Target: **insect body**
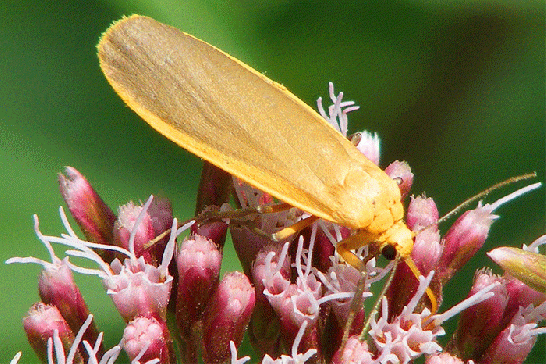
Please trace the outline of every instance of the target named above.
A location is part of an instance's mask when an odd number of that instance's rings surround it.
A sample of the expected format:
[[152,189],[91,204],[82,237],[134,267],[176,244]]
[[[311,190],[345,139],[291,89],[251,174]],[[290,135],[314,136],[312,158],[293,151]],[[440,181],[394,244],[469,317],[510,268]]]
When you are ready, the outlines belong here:
[[[398,186],[386,173],[369,160],[317,113],[284,88],[241,62],[212,46],[174,28],[143,16],[132,16],[116,22],[102,36],[98,48],[101,67],[108,81],[127,104],[154,128],[182,147],[261,190],[266,192],[289,204],[318,217],[357,230],[356,234],[339,243],[337,249],[347,262],[360,269],[362,263],[350,250],[371,243],[375,244],[391,259],[398,257],[409,262],[413,244],[413,234],[403,221],[404,211]],[[419,273],[411,261],[412,270]]]

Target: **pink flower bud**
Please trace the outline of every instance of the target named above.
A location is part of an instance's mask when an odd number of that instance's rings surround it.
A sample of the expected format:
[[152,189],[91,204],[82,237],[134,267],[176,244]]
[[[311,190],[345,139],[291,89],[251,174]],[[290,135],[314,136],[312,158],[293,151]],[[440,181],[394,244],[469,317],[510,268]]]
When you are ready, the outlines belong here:
[[[88,318],[89,311],[79,289],[73,279],[73,274],[67,264],[66,258],[59,264],[49,264],[44,266],[44,270],[40,273],[38,285],[40,297],[44,303],[55,306],[69,325],[72,331],[77,333]],[[84,333],[83,339],[90,343],[95,343],[98,336],[98,332],[93,321]]]
[[213,242],[199,235],[196,235],[191,238],[184,241],[180,247],[177,257],[178,280],[176,316],[177,324],[181,333],[189,338],[194,324],[202,319],[202,315],[205,307],[218,285],[220,267],[222,258],[221,254]]
[[198,215],[206,208],[210,206],[215,206],[219,207],[228,202],[232,186],[232,176],[228,173],[204,160],[198,192],[195,214]]
[[[116,217],[112,210],[107,206],[85,178],[75,169],[71,167],[66,167],[66,176],[60,173],[58,176],[60,191],[68,207],[70,212],[86,237],[90,241],[102,244],[109,245],[113,245],[113,229]],[[97,252],[102,255],[104,259],[110,262],[113,258],[112,253],[108,258],[104,256],[107,252],[102,250]]]
[[439,218],[439,213],[436,204],[432,198],[418,197],[412,198],[408,207],[406,221],[409,228],[414,231],[418,231],[424,228],[433,226],[437,227],[437,223]]
[[440,243],[440,233],[434,228],[431,228],[422,230],[416,234],[413,250],[411,256],[421,274],[425,276],[436,267],[440,259],[442,252],[442,247]]
[[176,363],[172,347],[169,331],[165,323],[154,318],[140,317],[136,317],[133,321],[129,322],[124,330],[123,341],[123,348],[132,362],[139,355],[139,362],[142,363],[158,358],[160,363]]
[[369,351],[367,343],[359,340],[358,336],[351,336],[347,341],[343,349],[338,350],[332,359],[331,364],[370,364],[374,362],[372,355]]
[[488,235],[489,230],[493,222],[498,216],[494,215],[490,206],[479,206],[478,208],[466,212],[460,217],[456,221],[446,234],[444,238],[445,243],[443,252],[438,266],[438,270],[437,274],[443,283],[447,282],[459,269],[465,265],[468,261],[483,245]]
[[[129,203],[119,208],[119,217],[115,224],[114,232],[115,244],[133,252],[137,257],[144,256],[145,261],[149,263],[151,258],[145,251],[145,245],[151,240],[156,237],[152,219],[148,211],[146,211],[145,215],[138,227],[133,226],[142,211],[142,206],[134,205],[131,201]],[[136,231],[134,238],[134,251],[130,246],[130,238],[134,228]]]
[[503,315],[508,301],[508,297],[505,282],[502,278],[492,274],[488,271],[481,271],[476,274],[474,283],[469,293],[468,298],[483,288],[494,283],[500,283],[490,291],[494,293],[494,296],[468,308],[461,313],[457,330],[454,336],[454,344],[458,351],[460,357],[466,360],[470,359],[475,360],[479,359],[484,352],[489,346],[499,332],[504,328],[503,323]]
[[435,354],[427,357],[425,361],[425,364],[464,364],[464,362],[460,359],[448,353],[442,353],[440,354]]
[[213,363],[223,363],[231,358],[230,345],[231,340],[237,345],[239,345],[243,337],[244,332],[251,316],[255,301],[255,292],[248,279],[245,275],[239,272],[233,272],[225,275],[206,310],[203,325],[203,359],[206,364]]
[[536,342],[538,333],[545,331],[537,328],[537,319],[546,314],[545,307],[537,307],[536,309],[532,308],[524,309],[522,307],[514,317],[509,325],[498,335],[480,360],[480,364],[519,364],[523,363]]
[[[47,354],[47,345],[48,339],[52,338],[55,330],[57,330],[63,346],[66,355],[74,342],[75,337],[73,332],[70,327],[56,307],[39,302],[33,305],[28,312],[27,316],[23,320],[23,325],[30,344],[39,358],[44,363],[48,363]],[[78,353],[74,362],[83,362],[82,356]]]
[[402,200],[406,197],[410,191],[413,183],[414,176],[408,163],[403,161],[393,161],[385,170],[386,174],[396,181],[397,181],[400,189]]

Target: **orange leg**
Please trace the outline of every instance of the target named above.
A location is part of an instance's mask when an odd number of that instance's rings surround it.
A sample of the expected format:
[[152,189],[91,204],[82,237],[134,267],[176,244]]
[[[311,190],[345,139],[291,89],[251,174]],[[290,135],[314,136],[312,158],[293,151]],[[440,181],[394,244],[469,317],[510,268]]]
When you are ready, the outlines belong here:
[[[361,231],[356,234],[349,237],[337,243],[336,249],[337,251],[347,263],[363,272],[365,271],[365,266],[363,261],[356,255],[352,251],[353,249],[357,249],[364,246],[372,244],[380,249],[382,248],[376,245],[378,236],[365,231]],[[417,280],[421,273],[410,256],[401,257],[401,258],[408,266]],[[426,293],[431,303],[431,314],[436,314],[438,307],[438,303],[436,297],[430,288],[427,288]],[[397,260],[400,258],[398,254]]]
[[299,232],[313,223],[319,219],[315,216],[310,216],[303,219],[290,226],[287,227],[273,234],[273,239],[276,241],[281,241],[285,240],[290,237]]
[[356,234],[348,237],[344,239],[337,243],[336,250],[341,257],[350,265],[363,272],[365,272],[365,265],[363,261],[355,254],[351,251],[370,244],[374,244],[377,240],[378,236],[365,231],[360,231]]

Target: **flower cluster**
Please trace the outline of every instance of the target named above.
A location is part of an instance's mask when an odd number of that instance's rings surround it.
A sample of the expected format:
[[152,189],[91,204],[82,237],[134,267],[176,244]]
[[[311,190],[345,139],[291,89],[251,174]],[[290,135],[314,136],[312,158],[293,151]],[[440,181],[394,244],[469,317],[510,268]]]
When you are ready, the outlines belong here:
[[[537,335],[546,331],[538,325],[546,319],[545,270],[543,261],[527,256],[536,253],[536,245],[522,253],[504,249],[491,252],[491,257],[511,273],[501,277],[486,270],[477,271],[471,292],[460,303],[441,313],[431,312],[431,295],[441,304],[444,286],[483,245],[496,216],[494,212],[500,205],[538,187],[540,183],[527,186],[492,204],[478,203],[477,207],[462,214],[443,235],[439,229],[440,218],[434,200],[421,196],[408,198],[406,223],[416,236],[411,257],[422,276],[418,277],[403,260],[382,264],[372,246],[364,246],[355,252],[364,262],[362,271],[344,263],[335,252],[335,244],[354,233],[350,229],[317,219],[312,225],[299,229],[285,242],[272,239],[273,234],[310,216],[306,213],[275,202],[272,197],[232,178],[213,166],[205,164],[196,207],[201,214],[184,224],[178,224],[168,201],[151,196],[143,205],[127,204],[114,214],[80,172],[69,167],[59,176],[60,188],[69,210],[86,239],[81,239],[73,230],[62,208],[60,214],[67,233],[57,237],[42,234],[35,216],[35,231],[50,254],[50,262],[31,257],[9,259],[6,263],[35,263],[44,266],[38,283],[41,302],[34,304],[22,322],[30,343],[42,362],[84,363],[113,363],[123,349],[133,363],[246,363],[250,357],[239,358],[237,349],[246,335],[261,363],[410,363],[424,354],[427,363],[522,363],[535,343]],[[103,348],[102,337],[73,278],[73,272],[98,276],[126,324],[120,344],[110,349]],[[342,134],[347,135],[347,112],[357,109],[352,102],[343,102],[330,85],[331,106],[325,111],[319,98],[318,103],[320,114]],[[243,272],[232,272],[220,277],[222,250],[229,229]],[[403,198],[410,195],[413,175],[407,163],[395,161],[384,171],[398,182]],[[375,135],[360,133],[348,138],[374,163],[379,164],[379,138]],[[445,333],[441,324],[460,313],[458,328],[446,345],[437,340]],[[85,268],[71,263],[69,256],[89,259],[96,268]],[[227,203],[232,185],[240,208],[233,210]],[[56,256],[52,245],[64,245],[67,249],[63,259]],[[374,286],[385,288],[379,297],[371,292]],[[520,253],[529,260],[524,266],[513,263],[521,259]],[[370,302],[378,308],[367,312],[364,307]],[[17,364],[20,354],[11,361]],[[542,237],[535,245],[546,242]]]

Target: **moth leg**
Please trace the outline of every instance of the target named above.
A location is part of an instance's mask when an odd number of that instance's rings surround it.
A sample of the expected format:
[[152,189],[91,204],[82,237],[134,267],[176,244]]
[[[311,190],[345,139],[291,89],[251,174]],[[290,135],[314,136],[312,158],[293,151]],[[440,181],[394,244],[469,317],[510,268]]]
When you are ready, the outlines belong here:
[[[377,235],[364,231],[359,231],[357,234],[347,237],[336,244],[336,251],[345,261],[347,263],[357,269],[361,272],[361,276],[358,282],[350,307],[349,312],[342,336],[341,347],[344,347],[348,339],[356,314],[362,307],[362,295],[366,286],[366,271],[365,266],[366,262],[361,259],[351,251],[366,245],[372,244],[377,240]],[[374,256],[373,254],[369,254],[368,259]]]
[[259,214],[266,214],[279,212],[293,208],[289,204],[283,203],[279,203],[277,204],[264,206],[250,207],[246,207],[233,210],[220,211],[216,209],[201,212],[194,218],[195,222],[201,224],[228,219],[239,222],[247,221],[248,220]]
[[[371,245],[376,248],[380,248],[375,243],[377,240],[378,236],[374,234],[364,231],[362,231],[345,239],[337,243],[336,249],[337,251],[347,263],[363,272],[365,271],[365,263],[356,255],[352,251],[353,249],[357,249],[366,245]],[[408,266],[415,277],[418,280],[421,273],[410,256],[396,258],[402,260]],[[430,287],[427,287],[426,294],[428,296],[431,306],[431,315],[435,314],[438,310],[438,301],[435,294],[433,292]],[[370,259],[375,254],[368,254]]]
[[313,223],[319,219],[315,216],[310,216],[303,219],[290,226],[287,227],[273,234],[273,240],[277,241],[281,241],[285,240],[290,237],[299,232]]
[[[361,231],[356,234],[348,237],[344,239],[337,243],[336,248],[337,253],[350,265],[364,273],[365,271],[365,263],[357,255],[352,252],[353,249],[357,249],[364,246],[372,244],[373,245],[377,241],[378,235],[374,234],[365,231]],[[371,258],[373,254],[367,255]]]
[[266,214],[279,212],[287,210],[294,207],[287,203],[282,202],[273,205],[269,205],[259,206],[255,209],[261,213],[262,213]]

